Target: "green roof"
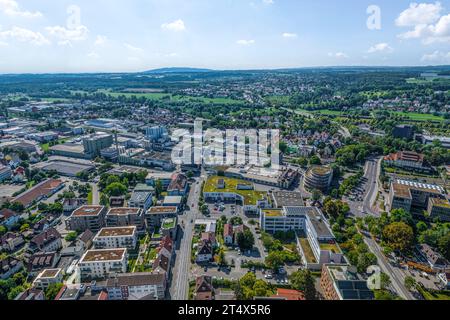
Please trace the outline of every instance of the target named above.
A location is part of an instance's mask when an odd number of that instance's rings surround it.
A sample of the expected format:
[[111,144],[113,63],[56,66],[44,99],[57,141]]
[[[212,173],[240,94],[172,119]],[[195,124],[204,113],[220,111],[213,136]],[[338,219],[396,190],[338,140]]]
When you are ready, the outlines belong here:
[[[210,193],[234,193],[239,195],[243,197],[245,205],[256,205],[257,201],[266,198],[267,193],[259,191],[251,190],[238,190],[236,185],[252,185],[252,184],[244,180],[225,177],[217,176],[211,176],[205,183],[204,187],[203,192]],[[225,188],[218,188],[218,180],[223,180],[225,184]]]

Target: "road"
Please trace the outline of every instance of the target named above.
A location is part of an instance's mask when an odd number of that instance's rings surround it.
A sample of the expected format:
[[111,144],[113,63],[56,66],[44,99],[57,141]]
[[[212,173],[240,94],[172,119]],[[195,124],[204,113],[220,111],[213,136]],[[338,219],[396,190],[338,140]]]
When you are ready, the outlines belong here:
[[189,277],[191,261],[191,253],[192,249],[191,246],[195,223],[195,220],[200,217],[198,209],[198,203],[201,192],[201,186],[206,177],[206,175],[202,173],[202,175],[198,182],[193,184],[190,191],[187,202],[188,211],[186,212],[185,217],[181,217],[180,219],[184,224],[183,232],[179,233],[179,248],[176,254],[175,267],[174,265],[170,292],[172,300],[188,300],[189,282]]
[[100,204],[100,200],[98,186],[96,183],[90,183],[92,190],[92,205],[98,205]]
[[393,287],[399,296],[406,300],[415,300],[414,296],[411,293],[404,285],[405,274],[396,268],[391,265],[382,252],[380,246],[370,237],[364,235],[365,239],[364,240],[367,245],[371,251],[375,254],[378,260],[378,264],[383,272],[390,276],[391,281]]
[[380,173],[381,167],[381,158],[374,160],[368,160],[366,164],[366,169],[365,176],[368,181],[368,189],[363,202],[363,212],[365,212],[375,216],[379,216],[379,212],[373,209],[375,203],[377,198],[379,187],[378,178]]

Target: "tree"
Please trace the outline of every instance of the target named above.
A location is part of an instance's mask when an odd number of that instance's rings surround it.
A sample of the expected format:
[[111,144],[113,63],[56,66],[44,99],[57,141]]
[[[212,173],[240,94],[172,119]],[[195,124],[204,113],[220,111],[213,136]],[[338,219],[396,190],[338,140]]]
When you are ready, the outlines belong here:
[[403,222],[394,222],[385,227],[383,231],[383,237],[387,242],[390,247],[394,250],[398,250],[401,252],[408,250],[412,246],[414,239],[414,235],[413,230],[410,226]]
[[317,155],[313,155],[309,160],[309,164],[312,165],[321,165],[321,161],[319,157]]
[[312,192],[312,197],[310,198],[314,201],[319,201],[321,199],[322,195],[321,191],[320,191],[316,189],[315,188]]
[[323,211],[330,217],[336,218],[339,214],[339,208],[336,202],[331,200],[329,201],[327,201],[324,205]]
[[24,210],[25,209],[23,204],[19,202],[14,202],[11,204],[10,205],[9,209],[13,211],[18,213],[22,213]]
[[104,192],[108,195],[111,196],[121,196],[126,194],[128,189],[127,188],[126,186],[119,182],[113,182],[106,187]]
[[315,282],[314,278],[309,270],[298,270],[300,271],[293,272],[290,277],[290,280],[293,288],[296,290],[302,291],[304,293],[306,300],[314,300],[316,299],[316,295]]
[[69,242],[73,242],[77,238],[78,234],[76,231],[71,231],[73,232],[70,232],[66,235],[65,240]]
[[449,260],[450,260],[450,233],[448,233],[440,238],[439,237],[437,246],[440,251],[445,258]]
[[4,235],[7,231],[7,228],[5,226],[1,225],[0,226],[0,236]]
[[158,179],[157,181],[156,179],[155,186],[155,194],[157,198],[159,198],[163,190],[163,188],[162,183],[160,179]]
[[61,283],[54,283],[50,284],[45,292],[45,296],[46,300],[54,300],[56,296],[63,286],[63,284]]
[[270,251],[268,255],[265,260],[266,265],[273,270],[276,271],[282,266],[284,265],[284,258],[282,252],[276,251]]
[[249,229],[245,229],[244,232],[238,233],[237,238],[237,243],[240,248],[244,250],[247,250],[252,249],[255,242],[255,240],[253,234]]
[[381,289],[385,290],[389,288],[391,284],[391,280],[389,275],[385,273],[381,273],[380,276],[380,285]]
[[391,223],[392,222],[403,222],[411,226],[413,225],[413,219],[411,213],[408,212],[403,209],[395,209],[390,212],[391,215],[390,218]]
[[415,279],[414,278],[410,276],[406,276],[404,280],[404,285],[407,289],[407,290],[411,291],[412,289],[416,287],[417,283]]

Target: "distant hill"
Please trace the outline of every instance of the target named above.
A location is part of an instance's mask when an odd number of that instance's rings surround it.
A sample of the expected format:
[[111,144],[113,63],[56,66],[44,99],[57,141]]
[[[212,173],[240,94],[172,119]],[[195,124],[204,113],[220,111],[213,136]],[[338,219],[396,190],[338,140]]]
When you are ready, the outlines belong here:
[[163,68],[146,71],[143,73],[160,73],[158,74],[165,73],[195,73],[210,72],[214,70],[210,69],[193,68],[185,67],[171,67],[169,68]]

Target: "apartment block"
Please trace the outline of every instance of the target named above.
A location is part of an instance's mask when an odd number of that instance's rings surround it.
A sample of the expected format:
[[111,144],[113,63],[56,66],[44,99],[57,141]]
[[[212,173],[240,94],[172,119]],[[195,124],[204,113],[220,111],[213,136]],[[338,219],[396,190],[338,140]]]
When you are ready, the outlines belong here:
[[127,269],[127,248],[121,248],[119,249],[111,249],[89,250],[83,255],[78,264],[80,274],[82,279],[89,279],[104,278],[117,273],[125,273]]
[[98,231],[103,227],[105,223],[104,219],[106,212],[106,208],[103,206],[83,206],[73,211],[72,215],[66,220],[66,227],[70,230],[84,231],[88,229],[94,232]]
[[119,207],[117,208],[113,208],[109,209],[106,215],[106,227],[117,227],[132,226],[136,226],[138,234],[145,232],[145,211],[140,208],[129,208]]
[[94,247],[97,249],[103,249],[126,248],[132,250],[136,248],[137,243],[138,239],[137,234],[137,230],[136,226],[128,226],[126,227],[106,227],[101,229],[93,239]]

